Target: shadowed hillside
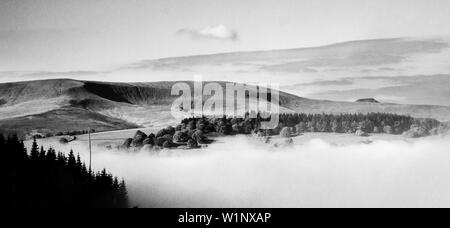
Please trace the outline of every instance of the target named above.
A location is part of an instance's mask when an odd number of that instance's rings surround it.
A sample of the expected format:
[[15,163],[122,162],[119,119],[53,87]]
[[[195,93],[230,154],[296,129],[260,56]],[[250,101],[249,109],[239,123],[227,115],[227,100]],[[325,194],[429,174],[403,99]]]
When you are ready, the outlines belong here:
[[50,133],[74,131],[87,129],[91,128],[97,131],[106,131],[136,128],[139,126],[138,125],[127,122],[123,120],[106,116],[95,112],[80,108],[72,107],[65,107],[36,115],[20,117],[10,119],[0,120],[0,132],[5,133],[17,132],[20,134],[24,134],[35,131],[43,134]]
[[[14,131],[25,133],[36,131],[43,133],[65,132],[90,128],[100,131],[105,131],[153,126],[163,126],[175,122],[170,113],[170,107],[176,96],[171,96],[171,88],[176,82],[130,83],[117,83],[82,81],[66,79],[36,81],[0,84],[0,129],[5,132]],[[340,102],[308,99],[281,92],[280,97],[281,112],[324,113],[336,114],[341,113],[358,113],[381,112],[409,115],[420,118],[432,118],[442,121],[448,121],[450,116],[450,107],[442,106],[412,105],[406,105],[360,102]],[[225,88],[226,82],[216,82]],[[185,82],[190,84],[192,89],[193,82]]]

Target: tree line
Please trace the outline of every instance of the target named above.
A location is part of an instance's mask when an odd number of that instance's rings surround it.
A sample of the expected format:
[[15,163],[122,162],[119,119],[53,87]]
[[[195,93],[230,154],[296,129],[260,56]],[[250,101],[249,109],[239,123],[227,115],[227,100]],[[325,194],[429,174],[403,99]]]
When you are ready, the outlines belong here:
[[[54,137],[55,136],[65,136],[63,135],[69,136],[73,136],[84,135],[89,133],[89,130],[74,130],[72,131],[60,132],[54,133],[50,133],[50,132],[43,134],[38,134],[32,135],[32,137],[37,139]],[[96,131],[95,129],[91,129],[90,132],[91,133],[95,133]]]
[[280,115],[280,124],[277,130],[279,130],[283,127],[292,127],[297,133],[310,132],[346,133],[356,133],[359,131],[366,133],[382,133],[399,135],[409,131],[415,127],[419,127],[425,131],[430,132],[434,129],[438,128],[441,124],[439,121],[432,119],[420,119],[409,116],[386,113],[370,113],[366,114],[341,114],[337,115],[329,114],[284,114]]
[[269,136],[275,135],[279,135],[284,128],[290,128],[292,132],[300,133],[311,132],[338,133],[347,133],[352,134],[361,131],[369,133],[404,134],[412,129],[419,128],[429,133],[439,128],[442,124],[438,121],[433,119],[420,119],[409,116],[386,113],[348,114],[309,114],[301,113],[279,114],[279,124],[275,129],[265,130],[260,129],[261,121],[268,121],[257,114],[257,118],[250,118],[248,112],[244,118],[229,118],[225,117],[219,118],[192,118],[183,120],[181,125],[197,126],[199,130],[204,131],[204,133],[212,132],[216,132],[224,135],[241,134],[262,133]]
[[0,156],[3,162],[2,175],[6,183],[2,201],[8,208],[124,208],[128,207],[128,196],[125,182],[110,174],[104,169],[100,172],[94,172],[86,168],[79,155],[75,156],[73,151],[66,155],[51,148],[47,150],[40,146],[34,141],[28,154],[23,142],[16,135],[6,138],[0,134]]
[[[280,135],[286,137],[307,132],[320,133],[335,133],[356,134],[360,136],[382,133],[399,135],[403,134],[413,137],[423,137],[433,134],[437,134],[443,129],[442,125],[439,121],[432,119],[422,119],[414,118],[410,116],[385,113],[351,114],[306,114],[302,113],[280,114],[278,126],[273,129],[265,130],[261,129],[261,122],[270,120],[260,117],[270,115],[252,114],[247,113],[244,117],[231,118],[226,116],[220,117],[213,117],[189,118],[182,120],[180,124],[175,127],[167,127],[154,134],[147,135],[139,130],[133,138],[127,139],[121,147],[128,148],[132,147],[139,148],[144,146],[152,148],[171,148],[186,144],[188,148],[197,148],[199,144],[211,142],[206,136],[211,134],[224,135],[251,134],[256,134],[260,136],[269,136]],[[250,118],[250,116],[256,116],[256,118]]]

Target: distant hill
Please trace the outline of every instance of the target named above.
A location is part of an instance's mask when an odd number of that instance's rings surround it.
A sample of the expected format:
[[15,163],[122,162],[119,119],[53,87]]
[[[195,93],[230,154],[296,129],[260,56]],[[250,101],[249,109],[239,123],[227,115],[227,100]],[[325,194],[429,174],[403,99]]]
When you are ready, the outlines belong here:
[[[281,90],[300,96],[317,99],[354,101],[359,98],[374,97],[383,102],[410,104],[424,104],[450,106],[450,77],[448,65],[448,61],[450,54],[450,36],[442,37],[400,38],[350,41],[322,46],[289,49],[249,51],[222,53],[140,60],[122,65],[115,66],[109,72],[99,71],[81,71],[76,69],[66,72],[41,71],[29,72],[0,72],[0,82],[8,82],[12,80],[29,80],[54,79],[70,77],[76,79],[125,82],[146,81],[169,81],[192,80],[194,75],[201,75],[205,81],[230,81],[240,83],[248,83],[269,82],[279,84]],[[90,87],[90,91],[95,91],[96,87]]]
[[408,104],[426,104],[450,106],[450,78],[448,66],[448,61],[450,54],[450,37],[428,38],[401,38],[351,41],[316,47],[300,48],[280,50],[268,50],[225,53],[143,60],[122,67],[120,71],[113,74],[116,80],[122,81],[128,78],[133,79],[133,75],[151,75],[152,80],[184,80],[189,79],[194,75],[202,75],[205,81],[212,81],[223,80],[241,83],[256,82],[277,82],[282,90],[301,96],[308,96],[318,99],[325,99],[353,101],[359,98],[374,97],[385,102]]
[[[118,83],[83,81],[67,79],[56,79],[50,80],[34,81],[0,84],[0,131],[17,131],[23,133],[35,132],[48,133],[62,132],[86,129],[90,127],[98,131],[105,131],[143,127],[168,125],[175,122],[171,115],[170,108],[172,103],[176,97],[170,95],[172,86],[177,82],[127,83]],[[432,118],[442,121],[450,121],[450,107],[444,106],[414,105],[383,104],[368,102],[342,102],[308,99],[281,92],[280,97],[281,112],[326,113],[358,113],[381,112],[401,114],[421,118]],[[216,82],[224,86],[226,82]]]
[[359,99],[355,102],[360,102],[375,103],[380,103],[380,102],[373,98],[366,98],[362,99]]

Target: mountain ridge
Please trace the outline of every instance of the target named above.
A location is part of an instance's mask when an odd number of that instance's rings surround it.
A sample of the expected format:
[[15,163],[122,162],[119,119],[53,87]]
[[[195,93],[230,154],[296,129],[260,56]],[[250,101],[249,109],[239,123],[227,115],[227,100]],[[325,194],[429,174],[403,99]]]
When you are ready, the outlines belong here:
[[[171,115],[171,104],[177,97],[171,95],[171,88],[176,82],[169,81],[128,83],[114,82],[82,81],[71,79],[52,79],[50,80],[42,80],[0,84],[0,100],[4,102],[0,107],[0,129],[13,130],[28,132],[37,130],[45,133],[86,129],[91,125],[96,126],[97,130],[104,131],[116,130],[140,127],[161,126],[176,122]],[[450,121],[450,106],[384,104],[348,102],[324,100],[316,100],[300,97],[280,91],[280,100],[281,112],[326,113],[359,113],[382,112],[409,115],[419,118],[432,118],[442,121]],[[187,83],[192,87],[193,81],[179,81]],[[223,86],[228,82],[217,82]]]

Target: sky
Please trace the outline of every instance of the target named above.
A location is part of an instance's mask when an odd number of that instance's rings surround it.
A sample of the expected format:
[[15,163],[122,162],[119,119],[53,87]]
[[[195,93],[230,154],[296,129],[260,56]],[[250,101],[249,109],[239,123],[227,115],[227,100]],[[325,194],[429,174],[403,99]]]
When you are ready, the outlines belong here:
[[450,24],[450,0],[317,0],[313,1],[299,0],[226,0],[98,0],[1,0],[0,5],[0,72],[19,71],[107,71],[124,64],[146,59],[155,59],[167,57],[239,51],[293,48],[315,46],[345,41],[397,37],[437,36],[447,35]]

